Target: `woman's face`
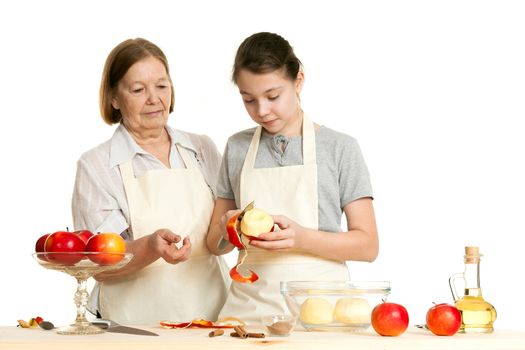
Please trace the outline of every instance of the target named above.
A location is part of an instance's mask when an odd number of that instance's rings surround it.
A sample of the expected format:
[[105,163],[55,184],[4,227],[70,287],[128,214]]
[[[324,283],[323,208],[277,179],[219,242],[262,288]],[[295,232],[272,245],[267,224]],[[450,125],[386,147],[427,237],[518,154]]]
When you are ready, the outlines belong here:
[[161,61],[153,57],[148,57],[137,62],[131,66],[118,84],[115,92],[112,98],[112,104],[113,108],[120,110],[123,124],[133,132],[141,133],[158,130],[165,127],[169,114],[169,110],[171,103],[171,92],[172,86],[164,65]]
[[237,85],[247,111],[251,118],[258,124],[271,134],[282,134],[287,136],[300,134],[300,130],[301,113],[299,95],[305,77],[301,71],[294,82],[280,70],[268,73],[260,74],[252,73],[246,70],[241,70],[237,78]]

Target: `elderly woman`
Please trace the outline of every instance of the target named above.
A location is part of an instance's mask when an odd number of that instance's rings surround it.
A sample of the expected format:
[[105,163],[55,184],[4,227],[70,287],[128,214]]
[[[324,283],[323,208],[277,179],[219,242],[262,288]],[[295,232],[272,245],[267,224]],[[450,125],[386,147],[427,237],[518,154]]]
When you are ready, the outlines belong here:
[[169,114],[173,111],[174,91],[165,54],[155,45],[145,39],[129,39],[115,47],[106,60],[100,90],[100,108],[103,120],[109,124],[119,124],[111,139],[83,154],[79,159],[72,203],[74,227],[100,232],[117,232],[127,239],[127,251],[135,254],[129,264],[120,270],[100,274],[96,276],[98,282],[91,305],[96,307],[102,317],[129,324],[157,324],[160,320],[187,321],[196,318],[215,320],[225,299],[227,286],[227,270],[224,261],[209,252],[205,239],[214,205],[215,182],[220,164],[220,155],[214,143],[207,137],[173,129],[167,125]]

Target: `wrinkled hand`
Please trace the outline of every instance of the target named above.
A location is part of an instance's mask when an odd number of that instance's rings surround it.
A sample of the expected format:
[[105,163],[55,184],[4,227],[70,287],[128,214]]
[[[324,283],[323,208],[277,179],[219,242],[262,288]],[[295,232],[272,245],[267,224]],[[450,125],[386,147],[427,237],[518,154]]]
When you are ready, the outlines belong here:
[[167,229],[159,229],[150,235],[148,243],[151,250],[170,264],[176,264],[188,260],[191,252],[191,243],[188,237],[184,237],[183,244],[179,249],[176,245],[181,240],[180,236]]
[[259,248],[270,250],[277,250],[286,251],[293,248],[298,249],[302,248],[302,245],[306,229],[285,216],[279,215],[272,216],[275,224],[277,224],[280,229],[273,232],[264,233],[257,236],[262,240],[251,240],[249,244]]

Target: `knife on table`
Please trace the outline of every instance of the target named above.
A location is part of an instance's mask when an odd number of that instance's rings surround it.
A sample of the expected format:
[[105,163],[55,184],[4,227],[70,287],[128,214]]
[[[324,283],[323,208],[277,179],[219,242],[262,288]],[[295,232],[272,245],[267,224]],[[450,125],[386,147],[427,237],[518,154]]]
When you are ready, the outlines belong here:
[[149,331],[143,329],[120,325],[116,322],[111,320],[101,319],[96,319],[91,321],[90,321],[92,325],[96,326],[105,330],[108,332],[121,333],[138,335],[153,336],[159,336],[156,333]]

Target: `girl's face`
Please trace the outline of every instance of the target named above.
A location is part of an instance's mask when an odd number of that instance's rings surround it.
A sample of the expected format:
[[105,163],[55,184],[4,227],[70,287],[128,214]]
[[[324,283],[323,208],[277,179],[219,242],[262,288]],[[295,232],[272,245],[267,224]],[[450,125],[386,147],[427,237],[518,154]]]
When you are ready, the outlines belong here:
[[131,66],[118,84],[112,99],[112,104],[115,109],[120,109],[122,116],[122,121],[127,128],[134,132],[142,133],[163,128],[167,123],[171,101],[171,85],[170,80],[163,63],[159,60],[153,57],[148,57],[137,62]]
[[292,81],[282,70],[261,74],[252,73],[246,70],[241,70],[238,75],[237,80],[237,85],[247,111],[250,116],[256,123],[260,125],[270,134],[281,134],[287,136],[296,136],[301,134],[301,130],[302,114],[300,106],[299,95],[301,91],[304,80],[304,76],[302,72],[299,73],[296,80]]

